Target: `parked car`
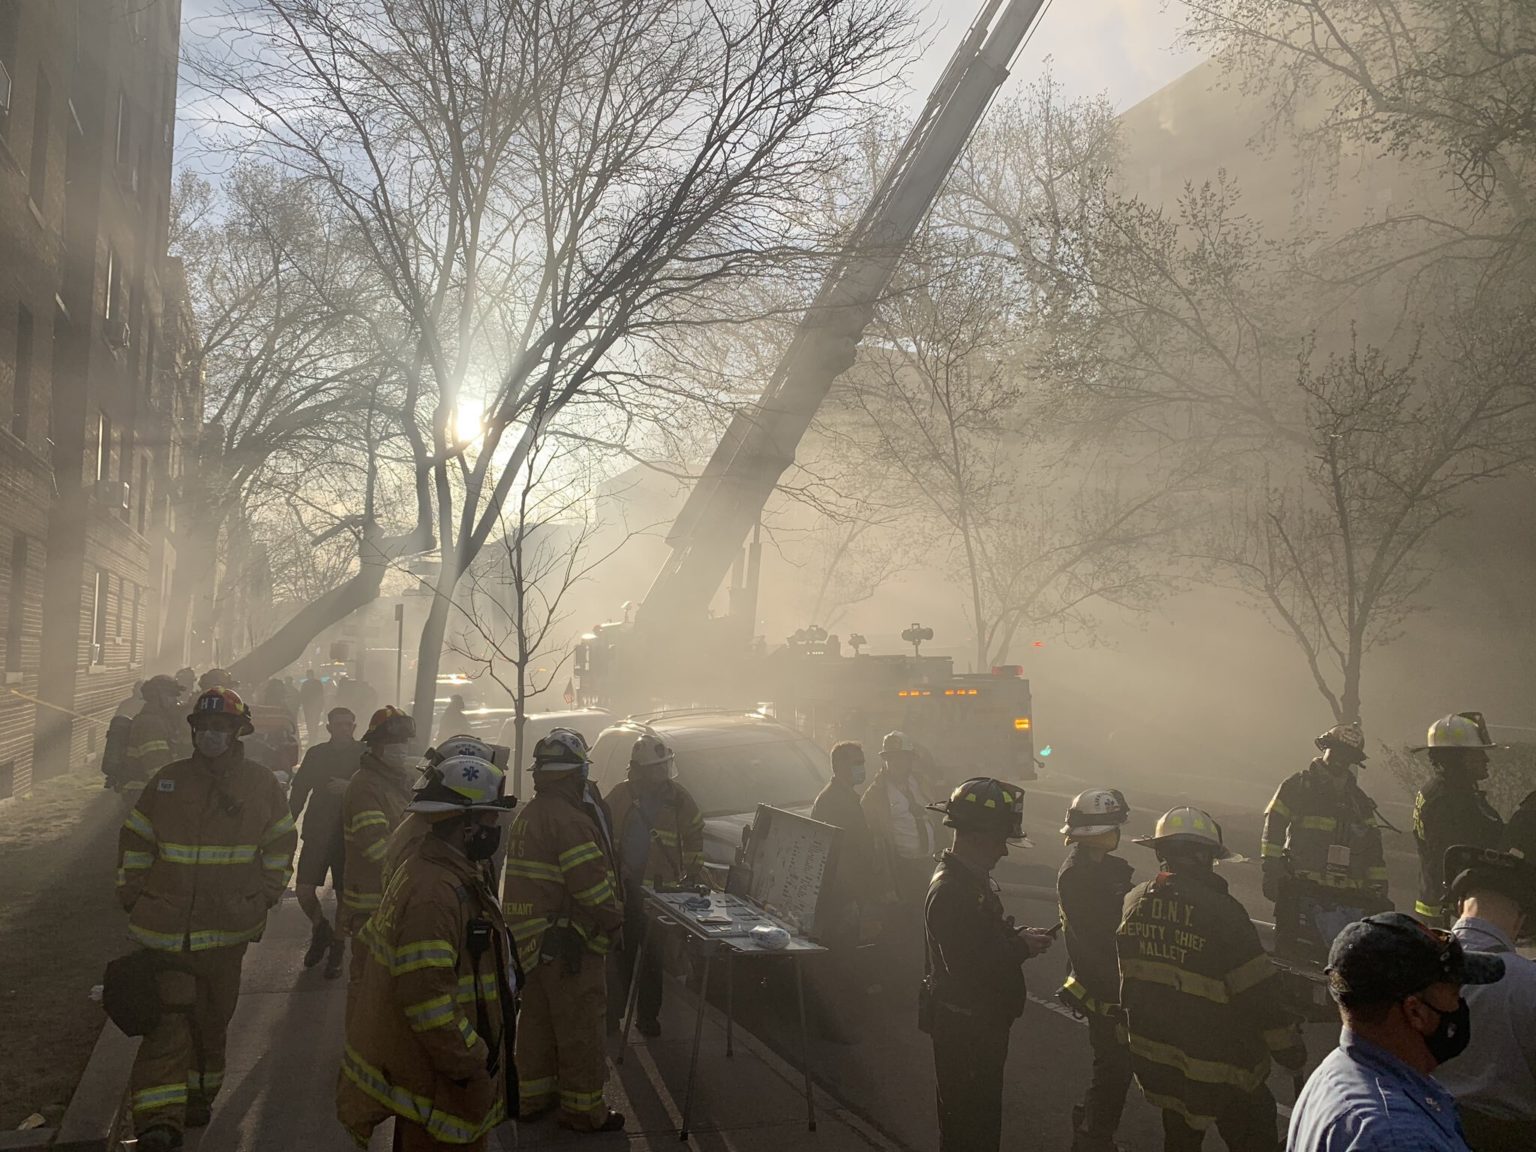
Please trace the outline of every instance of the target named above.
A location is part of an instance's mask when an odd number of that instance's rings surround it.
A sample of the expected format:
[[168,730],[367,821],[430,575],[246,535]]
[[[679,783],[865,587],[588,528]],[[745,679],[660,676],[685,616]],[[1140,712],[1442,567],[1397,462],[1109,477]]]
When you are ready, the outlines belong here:
[[630,717],[603,730],[593,746],[592,777],[605,793],[626,776],[633,742],[641,733],[652,732],[666,741],[676,754],[676,778],[691,793],[705,817],[705,853],[708,864],[728,868],[759,803],[806,813],[828,778],[827,755],[807,736],[763,714],[721,710],[687,710]]
[[[535,743],[557,727],[570,728],[580,733],[591,744],[601,732],[614,722],[613,714],[601,709],[580,709],[528,714],[524,724],[524,762],[531,762],[532,749]],[[515,747],[515,715],[506,718],[502,723],[495,743],[511,748]]]

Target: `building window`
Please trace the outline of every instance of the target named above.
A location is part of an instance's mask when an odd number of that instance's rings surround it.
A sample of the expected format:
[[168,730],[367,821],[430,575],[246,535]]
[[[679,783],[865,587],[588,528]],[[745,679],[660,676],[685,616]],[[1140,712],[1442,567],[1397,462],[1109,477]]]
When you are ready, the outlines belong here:
[[95,475],[96,481],[106,481],[110,475],[112,422],[105,412],[99,412],[98,421],[98,445]]
[[98,569],[95,575],[90,660],[91,665],[100,665],[104,663],[107,618],[108,578],[106,571]]
[[135,583],[133,590],[129,638],[129,664],[137,667],[140,657],[139,631],[141,621],[142,587]]
[[25,605],[28,581],[28,539],[23,535],[18,534],[13,537],[11,554],[6,633],[5,668],[6,673],[20,673],[22,665],[21,649],[25,620]]
[[15,370],[14,375],[10,429],[15,437],[25,443],[28,437],[31,399],[33,359],[33,318],[26,306],[19,306],[17,317]]
[[40,209],[44,207],[47,179],[50,126],[51,89],[46,75],[41,67],[38,71],[34,107],[33,135],[31,149],[31,166],[29,174],[29,194],[33,204]]

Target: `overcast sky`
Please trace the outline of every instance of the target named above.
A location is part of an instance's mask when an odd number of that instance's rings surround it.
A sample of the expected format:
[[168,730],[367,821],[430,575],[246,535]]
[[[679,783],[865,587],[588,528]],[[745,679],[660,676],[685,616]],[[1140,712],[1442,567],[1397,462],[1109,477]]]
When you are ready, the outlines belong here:
[[[1056,74],[1071,96],[1088,96],[1104,90],[1120,108],[1133,104],[1193,66],[1198,59],[1170,47],[1179,28],[1178,0],[1049,0],[1047,9],[1032,38],[1015,64],[1008,88],[1039,75],[1048,56]],[[915,104],[925,96],[981,6],[981,0],[914,0],[923,13],[924,27],[930,34],[930,46],[906,78]],[[184,17],[190,21],[222,7],[225,0],[183,0]]]

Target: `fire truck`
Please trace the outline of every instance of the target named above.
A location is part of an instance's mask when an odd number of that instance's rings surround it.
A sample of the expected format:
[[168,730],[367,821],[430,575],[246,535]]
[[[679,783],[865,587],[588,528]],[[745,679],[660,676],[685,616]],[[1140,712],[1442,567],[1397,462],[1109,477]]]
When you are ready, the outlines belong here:
[[[847,369],[908,245],[1002,81],[1042,6],[1042,0],[986,0],[815,296],[760,398],[735,415],[667,535],[670,554],[631,619],[599,626],[581,638],[575,657],[578,704],[621,712],[690,705],[763,707],[820,740],[857,739],[876,749],[884,732],[899,728],[915,738],[931,759],[934,777],[947,784],[977,773],[1031,779],[1035,768],[1029,686],[1015,667],[959,676],[946,657],[909,656],[845,655],[823,643],[791,641],[771,651],[755,635],[763,510],[836,379]],[[728,577],[728,611],[712,617],[709,609]]]

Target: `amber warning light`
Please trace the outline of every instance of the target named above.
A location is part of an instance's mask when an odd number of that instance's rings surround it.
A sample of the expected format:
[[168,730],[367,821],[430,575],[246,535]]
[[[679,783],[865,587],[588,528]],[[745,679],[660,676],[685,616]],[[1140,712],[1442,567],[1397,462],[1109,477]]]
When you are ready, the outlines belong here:
[[1032,726],[1031,717],[1017,717],[1014,721],[1014,726],[1017,731],[1030,731]]

